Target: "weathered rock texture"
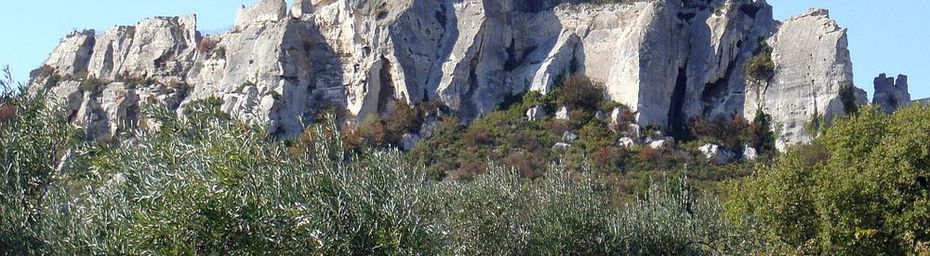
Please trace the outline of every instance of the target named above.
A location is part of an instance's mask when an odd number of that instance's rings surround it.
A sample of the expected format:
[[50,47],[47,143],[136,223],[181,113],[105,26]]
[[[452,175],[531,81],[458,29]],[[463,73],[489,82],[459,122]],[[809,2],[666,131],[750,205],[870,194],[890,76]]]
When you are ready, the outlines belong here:
[[[815,132],[811,126],[812,122],[824,121],[827,125],[833,118],[847,114],[841,96],[841,91],[844,86],[852,86],[853,77],[850,56],[847,46],[846,29],[839,27],[829,16],[828,11],[813,9],[801,15],[791,18],[780,25],[774,35],[767,42],[773,49],[771,57],[775,64],[774,77],[769,81],[748,88],[750,96],[746,100],[746,117],[751,118],[758,109],[771,116],[777,128],[778,137],[775,145],[782,151],[794,144],[810,142]],[[867,103],[863,93],[858,88],[855,100],[859,104]]]
[[[380,1],[334,0],[298,0],[288,9],[283,0],[263,0],[239,11],[233,31],[205,37],[197,33],[195,16],[147,19],[136,25],[116,27],[99,36],[92,32],[76,33],[65,38],[46,63],[32,83],[34,87],[54,90],[74,112],[108,113],[95,116],[110,136],[120,129],[109,122],[138,123],[123,121],[136,117],[131,110],[154,101],[175,108],[199,99],[221,98],[223,110],[244,121],[268,127],[270,131],[284,135],[297,133],[325,106],[341,107],[360,119],[368,115],[382,115],[391,104],[439,101],[465,122],[497,108],[506,98],[531,90],[548,93],[562,76],[581,73],[606,86],[610,99],[629,106],[640,124],[676,129],[694,117],[752,116],[760,108],[786,127],[781,132],[784,143],[800,142],[810,137],[797,127],[815,113],[829,117],[843,114],[836,96],[842,82],[852,81],[845,32],[828,19],[825,11],[813,11],[781,24],[773,20],[771,8],[764,0],[657,0],[612,4],[588,4],[583,0],[560,1],[504,0],[408,0]],[[758,41],[768,38],[775,49],[776,75],[771,81],[746,83],[743,69],[759,47]],[[117,83],[106,86],[111,93],[91,94],[74,85],[89,76]],[[86,115],[74,115],[75,122],[85,122]]]
[[910,104],[911,98],[908,89],[907,76],[903,75],[898,75],[897,79],[889,77],[886,77],[886,74],[881,74],[874,79],[874,89],[873,104],[879,107],[884,113],[891,113],[899,108]]

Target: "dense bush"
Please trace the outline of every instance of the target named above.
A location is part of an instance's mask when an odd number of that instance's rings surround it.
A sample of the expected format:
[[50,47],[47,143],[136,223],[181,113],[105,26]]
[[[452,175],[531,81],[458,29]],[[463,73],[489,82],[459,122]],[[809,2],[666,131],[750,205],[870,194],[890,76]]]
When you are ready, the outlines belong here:
[[772,58],[773,49],[765,41],[761,41],[758,49],[756,53],[749,61],[745,68],[746,75],[750,78],[759,81],[769,81],[774,75],[775,64]]
[[733,186],[735,198],[728,205],[731,216],[742,218],[748,215],[760,220],[770,238],[783,241],[801,250],[800,254],[819,253],[841,255],[899,255],[912,254],[925,255],[930,252],[930,137],[930,107],[920,105],[902,109],[890,116],[881,114],[876,108],[867,108],[850,118],[837,120],[814,144],[782,157],[772,167],[763,167],[753,176]]
[[76,143],[78,132],[66,124],[64,119],[49,102],[43,100],[43,95],[26,96],[21,94],[23,86],[15,84],[7,69],[4,76],[0,81],[0,109],[4,110],[0,122],[0,249],[0,255],[15,252],[25,254],[36,254],[42,245],[40,223],[44,221],[41,207],[46,195],[48,186],[62,174],[58,161],[60,157],[71,154],[67,147]]
[[703,118],[698,118],[692,119],[689,125],[690,137],[702,143],[715,143],[735,151],[739,153],[743,151],[743,146],[750,146],[764,153],[769,153],[774,151],[774,144],[775,140],[774,135],[771,131],[770,121],[771,117],[761,111],[757,111],[753,121],[749,122],[741,117],[735,115],[728,118],[709,119]]
[[574,75],[566,77],[553,93],[557,95],[556,102],[559,106],[566,106],[570,108],[576,108],[592,110],[598,107],[600,102],[604,101],[606,96],[606,91],[603,85],[594,82],[585,76],[579,75]]
[[[333,125],[316,126],[308,139],[313,144],[296,152],[283,141],[272,140],[266,132],[238,124],[220,111],[214,100],[192,104],[184,111],[188,118],[178,119],[167,110],[147,109],[145,115],[163,124],[157,133],[140,131],[120,146],[78,143],[68,124],[39,100],[20,103],[32,98],[15,96],[3,104],[17,104],[21,110],[16,121],[0,123],[3,171],[0,198],[0,254],[165,254],[404,255],[537,255],[592,254],[596,255],[669,254],[703,255],[725,253],[747,253],[763,245],[745,230],[731,226],[719,216],[719,206],[710,196],[698,200],[683,182],[654,187],[634,204],[614,204],[606,185],[590,174],[572,173],[554,165],[543,179],[531,180],[493,164],[487,164],[486,174],[476,175],[471,182],[436,181],[398,152],[372,150],[359,155],[344,150]],[[71,148],[71,154],[56,154]]]

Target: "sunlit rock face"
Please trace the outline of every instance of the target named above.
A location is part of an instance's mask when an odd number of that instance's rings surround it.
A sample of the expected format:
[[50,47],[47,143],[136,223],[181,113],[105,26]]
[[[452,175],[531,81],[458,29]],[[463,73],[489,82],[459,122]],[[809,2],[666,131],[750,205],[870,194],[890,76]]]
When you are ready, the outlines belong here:
[[[288,7],[283,0],[264,0],[239,10],[232,31],[214,35],[198,34],[195,16],[152,18],[131,26],[119,26],[97,35],[92,31],[72,34],[62,41],[33,80],[33,88],[54,90],[74,112],[111,101],[110,109],[136,109],[155,102],[176,109],[198,100],[214,98],[222,101],[222,110],[248,123],[266,126],[273,134],[288,135],[300,132],[322,109],[343,108],[356,120],[369,115],[384,115],[389,105],[400,103],[440,102],[466,122],[498,108],[509,97],[531,91],[549,93],[561,78],[580,73],[605,86],[610,99],[629,106],[640,124],[678,130],[693,117],[719,118],[742,114],[750,119],[760,108],[788,127],[781,131],[787,144],[804,141],[808,136],[794,128],[814,112],[831,117],[838,113],[836,99],[840,81],[852,81],[844,32],[822,12],[811,12],[780,24],[772,19],[772,8],[763,0],[725,0],[707,1],[657,0],[610,4],[590,4],[585,1],[479,0],[398,0],[394,1],[300,0]],[[756,52],[762,40],[768,40],[775,50],[776,76],[770,81],[747,82],[743,67]],[[110,94],[88,93],[76,85],[88,77],[125,84],[125,92],[112,89]],[[121,129],[107,128],[101,136]],[[109,118],[97,118],[108,127]],[[130,126],[139,122],[122,122]]]
[[[814,135],[816,127],[811,127],[813,123],[829,124],[832,119],[846,114],[841,93],[843,86],[852,86],[853,76],[846,31],[829,18],[829,13],[825,10],[812,9],[801,15],[788,19],[779,26],[776,32],[768,41],[773,50],[772,59],[775,64],[774,77],[763,86],[752,88],[763,92],[751,92],[761,97],[752,101],[761,110],[772,117],[778,135],[776,146],[783,151],[789,146],[810,141]],[[859,89],[854,89],[857,96],[853,100],[860,104],[866,104],[864,92]],[[747,116],[755,113],[755,111],[747,111]]]

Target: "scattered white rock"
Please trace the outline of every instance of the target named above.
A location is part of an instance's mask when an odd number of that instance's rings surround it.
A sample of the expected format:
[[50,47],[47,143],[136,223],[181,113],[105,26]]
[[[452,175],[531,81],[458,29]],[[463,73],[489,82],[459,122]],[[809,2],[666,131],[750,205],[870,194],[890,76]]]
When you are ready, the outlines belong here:
[[551,148],[554,150],[566,150],[570,148],[571,146],[570,144],[562,142],[558,142]]
[[630,149],[632,149],[638,146],[638,145],[635,140],[629,137],[623,137],[619,139],[618,144],[623,147]]
[[538,121],[544,119],[546,116],[545,109],[541,106],[535,106],[527,110],[526,115],[530,122],[531,121]]
[[570,121],[569,110],[568,108],[563,106],[556,112],[556,119],[560,120],[569,121]]
[[675,144],[671,141],[665,140],[657,140],[649,142],[648,141],[648,146],[653,149],[663,149],[669,147],[673,144]]
[[744,146],[743,155],[743,160],[749,161],[753,161],[757,159],[758,159],[758,153],[756,149],[747,145]]
[[578,139],[578,135],[572,132],[568,131],[567,131],[563,133],[562,138],[562,142],[570,143]]
[[610,123],[609,123],[611,127],[619,126],[621,124],[625,121],[634,121],[632,120],[623,120],[623,117],[627,115],[629,111],[625,108],[615,108],[611,111],[610,118]]
[[718,164],[723,164],[735,161],[735,154],[718,145],[714,144],[706,144],[698,148],[705,156],[705,158]]

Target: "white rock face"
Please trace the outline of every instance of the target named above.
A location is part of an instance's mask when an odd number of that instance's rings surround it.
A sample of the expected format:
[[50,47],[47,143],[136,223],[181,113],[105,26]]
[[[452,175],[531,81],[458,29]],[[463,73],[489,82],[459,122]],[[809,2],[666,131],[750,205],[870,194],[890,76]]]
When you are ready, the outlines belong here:
[[95,42],[95,30],[86,30],[78,32],[76,31],[65,37],[53,51],[43,64],[53,69],[62,75],[76,75],[87,70],[88,65]]
[[313,4],[311,0],[295,0],[292,5],[290,9],[290,13],[291,17],[298,19],[302,18],[304,15],[308,15],[312,13],[313,9]]
[[124,83],[113,83],[106,86],[99,99],[101,109],[106,115],[108,126],[108,136],[114,136],[127,129],[137,127],[139,118],[138,97],[133,89],[128,89]]
[[[343,107],[357,120],[369,115],[384,115],[391,104],[439,101],[465,123],[500,106],[507,98],[531,90],[549,94],[558,78],[577,73],[605,85],[609,98],[630,107],[636,123],[674,129],[693,116],[752,115],[760,107],[786,126],[780,141],[784,144],[806,141],[799,124],[815,111],[831,118],[837,113],[836,84],[828,81],[851,81],[844,32],[822,14],[812,12],[785,22],[776,33],[770,6],[763,0],[694,1],[685,5],[659,0],[620,4],[565,4],[554,6],[554,1],[504,0],[402,0],[377,2],[350,0],[297,0],[289,8],[284,0],[262,0],[238,12],[233,31],[207,37],[196,32],[196,16],[151,18],[132,26],[116,27],[99,36],[87,31],[66,37],[45,63],[59,76],[88,74],[107,81],[133,83],[126,92],[130,100],[111,103],[136,108],[155,103],[177,108],[198,100],[217,98],[224,101],[222,109],[246,123],[265,126],[276,135],[297,134],[325,106]],[[53,79],[39,78],[32,82],[39,89],[57,89],[75,115],[74,122],[101,128],[101,134],[112,134],[111,120],[104,115],[102,98],[75,94],[71,84],[46,84]],[[769,41],[775,49],[776,75],[772,82],[759,85],[743,82],[743,66],[756,50],[758,38],[773,35]],[[545,117],[545,112],[526,111],[531,121]],[[617,124],[619,114],[616,110],[606,118]],[[560,118],[568,119],[568,109],[562,109]]]
[[54,101],[65,108],[65,112],[63,113],[66,117],[75,114],[81,107],[84,93],[80,89],[81,83],[76,81],[64,81],[59,83],[56,87],[51,88],[50,92],[50,96],[52,96]]
[[698,148],[705,156],[705,158],[718,164],[723,164],[731,162],[736,160],[736,154],[733,153],[718,145],[714,144],[706,144]]
[[241,7],[236,16],[236,20],[235,25],[236,29],[242,29],[252,24],[274,21],[278,21],[285,17],[287,13],[287,6],[285,0],[261,0],[254,5],[248,7],[244,6]]
[[[850,85],[853,80],[851,62],[847,44],[846,29],[839,27],[833,20],[829,19],[828,11],[812,9],[805,13],[785,21],[774,35],[768,40],[773,49],[772,58],[775,64],[775,76],[767,86],[757,88],[762,93],[754,92],[762,97],[757,108],[772,116],[775,127],[780,127],[776,144],[781,152],[792,145],[809,142],[813,136],[805,127],[813,118],[821,118],[828,123],[834,118],[846,114],[840,95],[841,87]],[[755,110],[750,110],[752,106],[747,106],[745,117],[750,118],[755,115]]]

